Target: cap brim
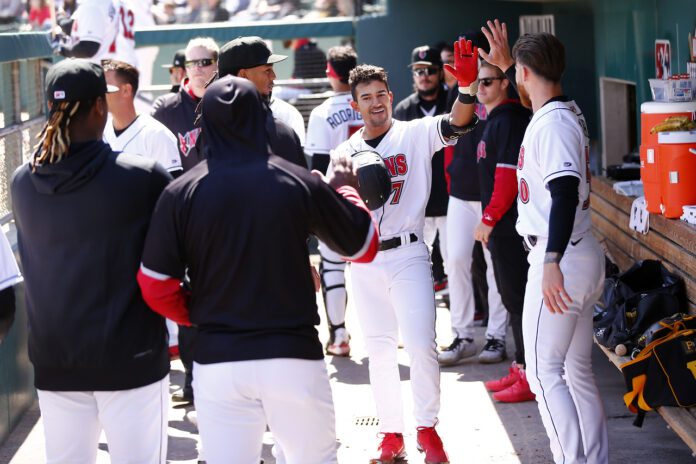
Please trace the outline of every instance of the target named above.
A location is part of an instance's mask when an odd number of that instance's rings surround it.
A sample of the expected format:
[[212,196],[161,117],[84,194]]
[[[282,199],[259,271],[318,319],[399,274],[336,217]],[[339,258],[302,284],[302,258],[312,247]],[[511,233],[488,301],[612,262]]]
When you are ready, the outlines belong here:
[[271,54],[268,58],[266,64],[272,64],[283,61],[289,57],[285,55],[283,55]]
[[439,64],[427,61],[416,61],[418,62],[414,62],[408,65],[408,67],[412,67],[416,65],[436,66]]
[[114,93],[119,91],[119,89],[117,86],[109,85],[107,83],[107,88],[106,93]]

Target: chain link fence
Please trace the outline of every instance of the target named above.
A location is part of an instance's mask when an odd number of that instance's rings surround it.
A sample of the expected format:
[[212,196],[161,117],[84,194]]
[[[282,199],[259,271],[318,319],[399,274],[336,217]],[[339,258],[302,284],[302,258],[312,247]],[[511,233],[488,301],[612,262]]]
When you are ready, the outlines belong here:
[[45,123],[46,113],[43,92],[44,78],[47,69],[50,65],[50,61],[43,59],[19,60],[0,64],[0,217],[4,225],[11,217],[10,182],[13,172],[22,164],[30,159],[37,140],[37,136]]

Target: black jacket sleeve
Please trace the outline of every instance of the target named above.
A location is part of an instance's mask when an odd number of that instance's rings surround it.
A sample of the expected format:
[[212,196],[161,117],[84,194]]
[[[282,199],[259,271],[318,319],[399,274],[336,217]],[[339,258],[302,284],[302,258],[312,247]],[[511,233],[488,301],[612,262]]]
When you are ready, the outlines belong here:
[[322,180],[315,177],[310,185],[312,208],[310,231],[315,235],[331,249],[343,256],[352,256],[359,252],[366,242],[372,223],[372,218],[368,212],[351,203]]
[[551,194],[552,202],[549,220],[549,237],[546,252],[555,252],[563,254],[567,248],[568,242],[571,236],[575,219],[575,214],[579,199],[579,178],[572,176],[562,176],[552,180],[547,184]]

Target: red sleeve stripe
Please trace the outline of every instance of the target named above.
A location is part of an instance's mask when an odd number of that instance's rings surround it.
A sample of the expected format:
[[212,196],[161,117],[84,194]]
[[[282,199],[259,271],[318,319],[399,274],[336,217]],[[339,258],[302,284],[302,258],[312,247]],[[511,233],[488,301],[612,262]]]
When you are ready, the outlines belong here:
[[[351,257],[344,257],[345,260],[354,262],[363,263],[371,262],[377,254],[379,243],[379,235],[377,231],[377,227],[373,220],[371,220],[371,226],[368,231],[365,242],[359,251]],[[353,187],[347,186],[342,186],[337,189],[337,191],[352,203],[365,211],[371,217],[369,210]]]
[[517,182],[516,169],[509,169],[507,164],[502,167],[498,165],[495,170],[494,187],[490,202],[485,209],[482,216],[482,222],[489,226],[494,226],[503,216],[507,212],[514,202],[517,195]]
[[148,269],[142,265],[137,275],[137,280],[141,289],[143,298],[151,309],[161,315],[181,325],[190,326],[188,306],[188,298],[181,286],[181,281],[175,278],[165,277],[165,279],[157,278],[164,275]]

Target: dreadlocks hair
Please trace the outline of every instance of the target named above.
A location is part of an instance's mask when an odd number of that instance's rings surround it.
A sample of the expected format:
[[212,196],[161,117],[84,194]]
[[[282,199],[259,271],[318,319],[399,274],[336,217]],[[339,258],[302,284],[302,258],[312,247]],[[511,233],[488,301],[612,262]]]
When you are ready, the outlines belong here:
[[37,166],[44,164],[55,164],[64,158],[68,153],[70,144],[69,125],[72,119],[89,110],[94,105],[95,99],[90,100],[76,101],[70,101],[54,103],[49,113],[49,119],[37,137],[39,141],[35,149],[34,158],[32,164],[32,169],[35,170]]

